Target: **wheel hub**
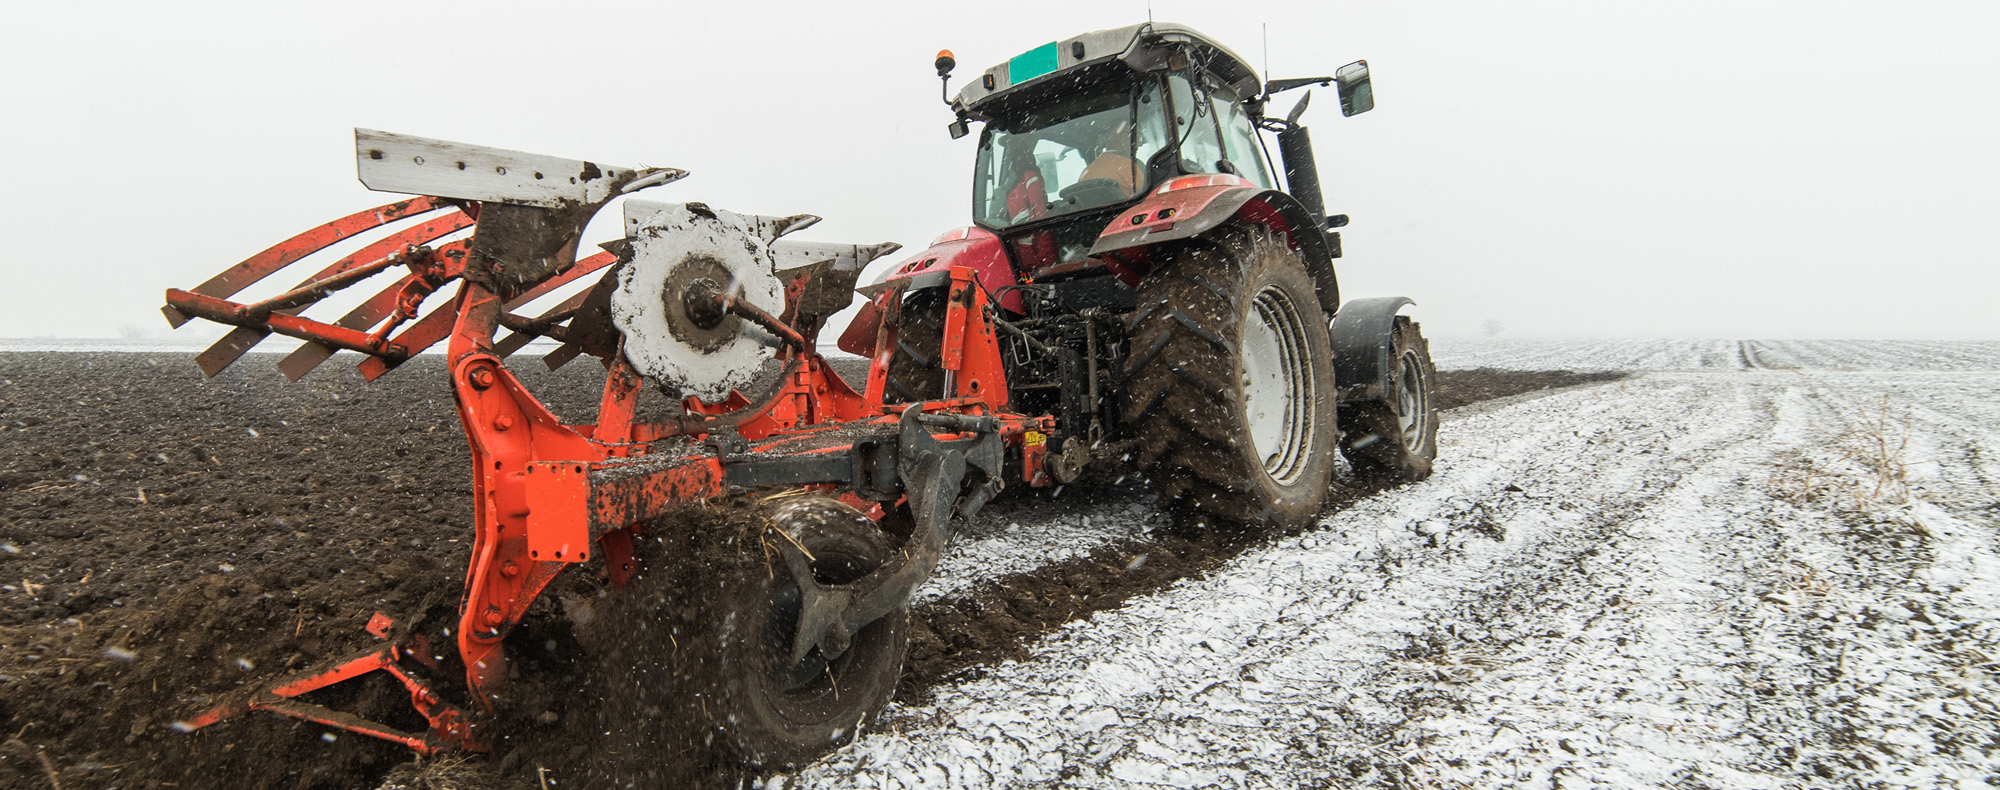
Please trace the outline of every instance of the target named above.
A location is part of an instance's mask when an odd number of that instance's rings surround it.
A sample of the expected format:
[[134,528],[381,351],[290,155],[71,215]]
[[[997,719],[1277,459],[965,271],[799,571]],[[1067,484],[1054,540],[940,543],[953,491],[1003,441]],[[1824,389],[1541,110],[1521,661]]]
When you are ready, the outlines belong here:
[[630,259],[620,270],[609,300],[610,315],[623,340],[623,354],[640,373],[708,402],[720,401],[734,389],[748,386],[778,342],[757,326],[722,311],[716,296],[725,292],[773,314],[781,313],[785,303],[782,285],[774,272],[769,222],[695,204],[650,204],[634,200],[627,203]]
[[682,306],[686,319],[700,330],[712,330],[719,326],[727,316],[727,312],[723,309],[721,300],[722,287],[712,279],[701,277],[688,284],[682,296]]
[[1426,401],[1427,384],[1424,380],[1425,374],[1421,361],[1415,351],[1405,351],[1400,361],[1401,374],[1397,383],[1398,411],[1398,420],[1404,447],[1412,453],[1420,453],[1428,431],[1431,412]]
[[1317,428],[1313,419],[1313,399],[1317,390],[1312,361],[1307,356],[1306,326],[1289,294],[1274,285],[1261,290],[1254,298],[1251,314],[1246,317],[1243,335],[1242,387],[1252,448],[1263,461],[1264,471],[1281,485],[1296,481],[1309,465],[1309,451]]
[[[868,539],[877,529],[873,521],[845,504],[824,497],[804,496],[787,500],[770,511],[771,524],[807,553],[812,584],[839,585],[854,582],[881,565],[886,558],[881,547]],[[773,590],[768,619],[763,636],[766,671],[776,688],[787,693],[812,693],[832,687],[828,684],[845,673],[852,658],[846,631],[829,632],[825,640],[795,659],[804,595],[799,583],[790,583]],[[785,575],[782,565],[776,572]]]

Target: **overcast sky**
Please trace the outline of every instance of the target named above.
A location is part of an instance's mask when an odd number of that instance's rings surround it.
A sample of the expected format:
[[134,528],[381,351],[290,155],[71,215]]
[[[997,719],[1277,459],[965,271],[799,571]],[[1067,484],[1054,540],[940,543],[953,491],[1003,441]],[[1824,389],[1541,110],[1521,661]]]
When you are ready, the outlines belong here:
[[[1371,62],[1377,110],[1344,120],[1327,94],[1308,112],[1331,210],[1352,215],[1339,270],[1345,297],[1407,294],[1432,335],[1627,337],[2000,337],[2000,43],[2000,3],[1683,2],[1225,3],[1153,0],[1152,17],[1205,30],[1263,68],[1267,22],[1269,77],[1324,75],[1358,57]],[[703,201],[742,212],[825,216],[804,238],[922,246],[939,232],[968,223],[973,138],[951,141],[930,60],[941,47],[956,51],[960,79],[1055,38],[1146,20],[1145,3],[645,3],[35,3],[12,6],[0,35],[0,93],[7,183],[0,199],[5,302],[0,337],[162,334],[161,291],[194,285],[237,260],[317,223],[393,199],[355,181],[351,129],[360,126],[617,164],[680,166],[694,175],[647,198]]]

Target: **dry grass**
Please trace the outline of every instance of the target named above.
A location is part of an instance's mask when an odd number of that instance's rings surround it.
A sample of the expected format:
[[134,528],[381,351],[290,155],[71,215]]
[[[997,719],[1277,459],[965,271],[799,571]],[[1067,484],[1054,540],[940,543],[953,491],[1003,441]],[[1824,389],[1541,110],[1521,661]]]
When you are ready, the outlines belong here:
[[1473,682],[1495,667],[1507,665],[1500,650],[1478,645],[1462,644],[1450,649],[1423,650],[1420,655],[1391,662],[1388,678],[1395,681],[1411,680],[1452,685],[1461,685]]
[[1771,475],[1772,488],[1779,498],[1798,505],[1824,506],[1850,517],[1874,517],[1882,511],[1909,505],[1907,450],[1911,434],[1909,417],[1895,417],[1888,396],[1884,396],[1877,410],[1820,445],[1791,452],[1787,461]]
[[472,758],[461,754],[442,754],[427,758],[418,758],[415,762],[398,767],[380,786],[383,790],[479,790],[494,786],[494,779],[487,764],[473,762]]
[[1771,592],[1764,595],[1763,599],[1788,607],[1793,607],[1823,600],[1835,592],[1835,581],[1817,569],[1796,559],[1790,559],[1779,571],[1780,579]]

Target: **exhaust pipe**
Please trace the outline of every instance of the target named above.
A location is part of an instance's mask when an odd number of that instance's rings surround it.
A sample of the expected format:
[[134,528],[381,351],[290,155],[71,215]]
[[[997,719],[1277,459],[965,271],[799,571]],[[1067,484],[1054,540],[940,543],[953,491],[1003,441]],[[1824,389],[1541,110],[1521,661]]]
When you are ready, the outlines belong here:
[[1307,128],[1299,125],[1288,125],[1277,133],[1277,137],[1289,193],[1319,222],[1324,223],[1325,211],[1321,185]]

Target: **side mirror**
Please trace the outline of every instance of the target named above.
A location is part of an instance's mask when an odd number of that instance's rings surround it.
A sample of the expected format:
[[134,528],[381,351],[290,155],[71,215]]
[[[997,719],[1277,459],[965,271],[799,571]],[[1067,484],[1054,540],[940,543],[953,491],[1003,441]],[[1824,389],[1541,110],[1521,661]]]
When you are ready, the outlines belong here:
[[965,137],[969,132],[969,127],[967,121],[962,118],[953,122],[948,125],[948,130],[952,139],[956,140]]
[[1368,66],[1365,60],[1360,60],[1342,67],[1336,73],[1335,80],[1337,84],[1343,116],[1351,116],[1374,109],[1374,104]]

